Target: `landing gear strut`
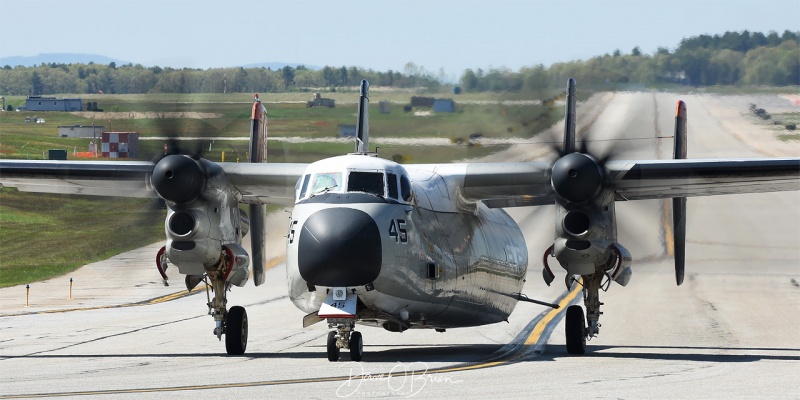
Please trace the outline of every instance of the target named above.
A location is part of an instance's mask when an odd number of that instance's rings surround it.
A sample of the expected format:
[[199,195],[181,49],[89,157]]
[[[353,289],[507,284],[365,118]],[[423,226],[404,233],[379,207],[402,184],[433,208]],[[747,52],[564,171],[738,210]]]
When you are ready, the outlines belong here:
[[213,293],[213,299],[209,297],[208,301],[209,313],[214,319],[216,324],[213,333],[221,340],[224,334],[227,355],[243,355],[246,349],[248,334],[248,321],[247,314],[244,308],[236,305],[227,311],[227,293],[232,285],[226,281],[232,259],[229,255],[223,255],[216,269],[206,271],[206,278],[211,282],[207,287],[208,296],[208,286]]
[[340,349],[349,349],[351,361],[361,361],[363,357],[363,338],[360,332],[354,331],[355,323],[353,319],[328,319],[329,328],[336,328],[336,330],[329,332],[327,338],[327,354],[328,360],[334,362],[340,360]]
[[596,272],[595,274],[582,276],[584,303],[587,311],[585,321],[583,309],[580,305],[572,305],[567,309],[565,325],[567,350],[569,354],[585,354],[587,339],[591,338],[599,334],[599,318],[602,313],[599,308],[603,303],[599,301],[599,293],[604,275]]

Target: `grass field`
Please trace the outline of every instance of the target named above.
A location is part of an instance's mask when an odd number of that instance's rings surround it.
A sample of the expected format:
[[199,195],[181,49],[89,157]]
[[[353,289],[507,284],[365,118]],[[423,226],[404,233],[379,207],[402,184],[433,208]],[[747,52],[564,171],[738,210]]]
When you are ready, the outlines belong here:
[[1,288],[40,280],[66,273],[90,262],[104,259],[125,251],[153,243],[164,234],[164,224],[165,210],[154,208],[152,200],[58,195],[44,195],[36,193],[23,193],[11,188],[1,188],[0,193],[0,283]]
[[[151,200],[22,193],[4,187],[0,192],[0,287],[24,284],[68,273],[78,267],[119,253],[164,239],[164,210],[153,209]],[[101,124],[108,131],[138,131],[142,136],[245,137],[249,134],[251,94],[82,95],[55,95],[55,97],[82,97],[86,101],[94,101],[113,118],[102,118],[107,114],[95,113],[89,115],[57,112],[0,112],[0,158],[42,159],[49,149],[65,149],[70,156],[73,150],[87,151],[89,139],[57,138],[57,126]],[[417,116],[402,109],[415,92],[388,92],[373,91],[371,96],[370,137],[416,138],[443,137],[453,142],[478,132],[488,138],[519,137],[529,138],[562,118],[564,108],[536,105],[502,105],[503,101],[518,99],[506,94],[436,95],[456,99],[457,113]],[[305,101],[312,97],[313,93],[291,93],[260,96],[268,109],[270,137],[332,138],[338,136],[339,125],[355,125],[357,92],[323,93],[337,100],[336,108],[305,108]],[[426,146],[404,145],[380,146],[380,157],[400,159],[408,163],[442,162],[480,157],[501,150],[504,146],[453,145],[446,146]],[[272,162],[309,162],[353,151],[353,142],[319,143],[293,143],[269,141],[268,160]],[[225,150],[226,162],[246,159],[247,141],[204,141],[199,143],[181,142],[185,149],[203,148],[205,158],[218,161]],[[150,112],[214,113],[213,118],[141,118],[140,114]],[[150,159],[163,151],[163,142],[141,140],[141,159]],[[389,115],[379,113],[377,101],[393,101]],[[7,97],[7,104],[24,105],[24,97]],[[45,124],[25,123],[25,117],[46,119]]]
[[[113,117],[103,117],[103,113],[20,112],[0,112],[0,157],[9,158],[41,159],[48,149],[65,149],[71,154],[73,150],[84,151],[88,149],[89,139],[57,138],[57,127],[74,125],[103,126],[106,131],[137,131],[143,137],[183,136],[188,137],[246,137],[249,132],[250,103],[206,103],[146,101],[136,102],[124,96],[117,96],[98,104],[105,112],[116,113]],[[428,116],[417,116],[412,112],[404,112],[401,104],[393,104],[391,113],[381,114],[373,104],[370,115],[370,137],[442,137],[465,140],[469,135],[478,133],[487,138],[520,137],[529,138],[562,118],[562,108],[537,105],[526,106],[494,104],[458,104],[456,113],[434,113]],[[356,120],[356,104],[342,104],[335,108],[314,107],[306,108],[304,104],[290,103],[267,104],[269,120],[269,136],[275,137],[333,138],[339,136],[339,125],[354,125]],[[208,157],[213,160],[223,151],[237,155],[246,151],[246,142],[217,141]],[[166,113],[188,112],[218,114],[213,118],[142,118],[147,111]],[[161,151],[164,143],[141,141],[141,158],[150,159]],[[186,143],[187,148],[208,148],[210,140],[202,143]],[[25,121],[26,117],[33,121],[37,117],[46,119],[44,125]]]

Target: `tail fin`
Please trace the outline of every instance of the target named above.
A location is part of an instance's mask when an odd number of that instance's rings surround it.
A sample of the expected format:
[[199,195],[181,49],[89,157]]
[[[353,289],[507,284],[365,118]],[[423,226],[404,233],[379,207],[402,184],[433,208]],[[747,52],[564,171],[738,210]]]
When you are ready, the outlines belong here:
[[362,80],[360,87],[360,94],[358,106],[358,112],[356,134],[355,153],[364,153],[368,152],[369,128],[368,116],[369,102],[369,93],[368,95],[369,84],[367,80]]
[[[685,273],[685,254],[686,232],[686,205],[687,201],[686,197],[672,198],[673,208],[673,232],[674,254],[676,283],[680,286],[683,282]],[[675,121],[674,144],[674,159],[685,159],[687,156],[687,112],[685,103],[682,101],[678,101]]]
[[566,98],[565,124],[564,129],[564,154],[569,154],[576,151],[576,88],[575,90],[576,83],[575,79],[569,78],[567,87]]
[[[259,286],[265,282],[265,274],[266,254],[265,250],[266,230],[266,206],[263,204],[249,204],[250,227],[249,232],[251,243],[251,260],[255,286]],[[255,95],[254,103],[252,109],[251,122],[250,143],[249,162],[254,163],[262,163],[267,161],[267,111],[260,101],[258,95]]]

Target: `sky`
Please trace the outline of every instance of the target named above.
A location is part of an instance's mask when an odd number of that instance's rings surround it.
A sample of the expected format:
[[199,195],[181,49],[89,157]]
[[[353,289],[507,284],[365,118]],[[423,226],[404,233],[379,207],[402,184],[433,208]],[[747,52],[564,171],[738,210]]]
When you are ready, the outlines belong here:
[[457,80],[465,69],[507,68],[515,71],[523,67],[585,59],[619,50],[627,54],[636,46],[649,55],[662,46],[674,51],[682,38],[706,34],[721,34],[727,31],[800,31],[800,0],[616,0],[600,1],[578,0],[424,0],[344,0],[340,1],[184,0],[0,0],[0,57],[31,56],[43,53],[80,53],[97,54],[148,66],[201,68],[228,67],[270,62],[295,63],[316,66],[354,66],[382,71],[403,71],[409,62],[433,74]]

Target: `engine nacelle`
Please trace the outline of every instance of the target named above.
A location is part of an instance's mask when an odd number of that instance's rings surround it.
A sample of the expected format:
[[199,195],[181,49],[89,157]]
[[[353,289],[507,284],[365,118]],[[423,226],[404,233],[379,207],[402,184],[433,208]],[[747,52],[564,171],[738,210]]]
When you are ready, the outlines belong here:
[[[598,268],[602,268],[609,258],[608,249],[611,244],[616,242],[615,216],[613,190],[602,190],[591,202],[583,204],[573,203],[558,203],[556,207],[556,239],[554,243],[552,253],[567,272],[573,275],[590,275],[595,273]],[[583,194],[577,193],[569,196],[582,198]]]
[[246,260],[245,271],[249,263],[249,257],[241,246],[241,239],[249,229],[249,219],[238,207],[239,194],[230,184],[228,178],[218,165],[209,161],[181,155],[170,155],[158,162],[153,172],[152,183],[159,195],[166,200],[168,211],[165,226],[167,239],[166,254],[170,262],[176,265],[182,274],[199,276],[209,271],[220,269],[222,258],[228,255],[235,267],[227,272],[230,280],[243,283],[247,280],[239,277],[233,278],[229,274],[235,275],[243,268],[235,266],[236,260]]

